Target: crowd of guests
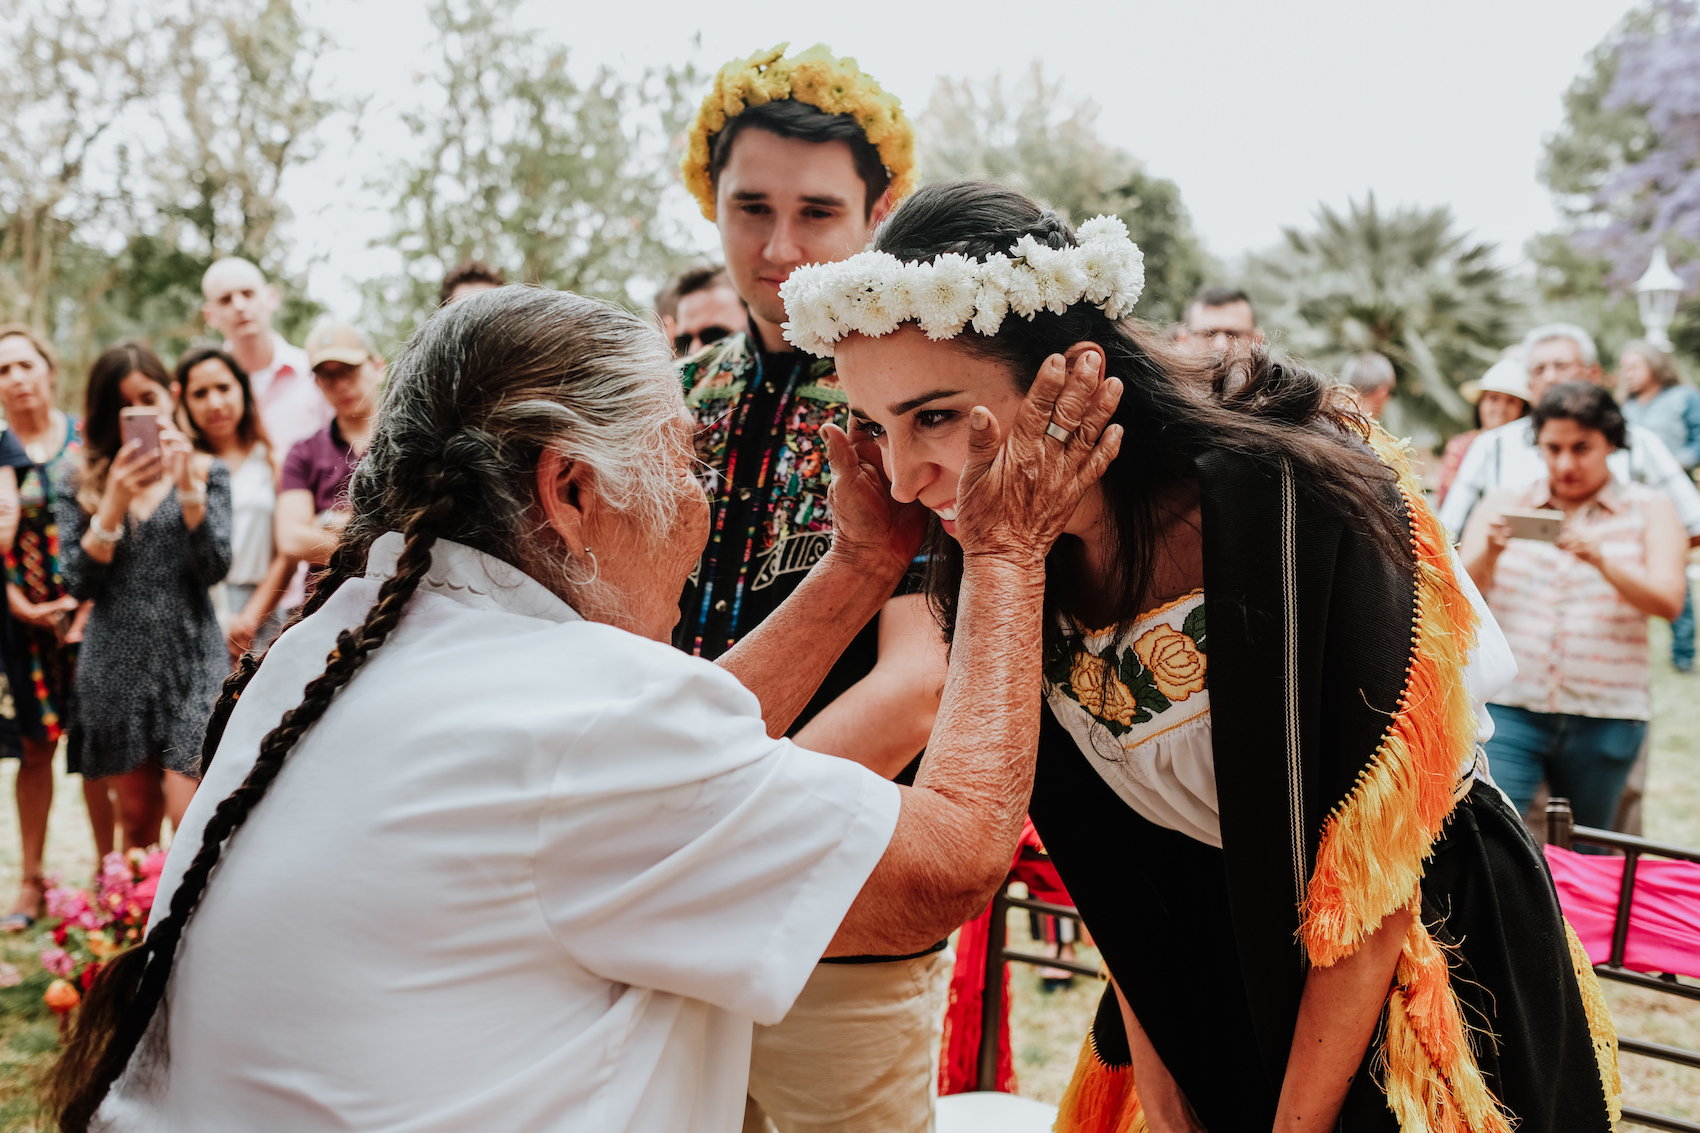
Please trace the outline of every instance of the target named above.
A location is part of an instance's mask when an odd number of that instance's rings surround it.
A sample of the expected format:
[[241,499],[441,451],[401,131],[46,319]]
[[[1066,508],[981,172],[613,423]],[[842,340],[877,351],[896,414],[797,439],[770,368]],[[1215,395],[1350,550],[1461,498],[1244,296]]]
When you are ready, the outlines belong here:
[[[0,327],[0,541],[9,547],[7,662],[25,875],[8,928],[37,916],[52,757],[62,737],[104,845],[145,846],[182,822],[148,939],[110,966],[82,1006],[54,1090],[63,1128],[184,1128],[497,1124],[783,1133],[931,1129],[942,1046],[966,1041],[947,938],[999,884],[1026,816],[1094,934],[1110,979],[1058,1129],[1387,1128],[1388,1112],[1513,1112],[1532,1129],[1604,1129],[1616,1078],[1541,860],[1494,782],[1525,810],[1543,783],[1607,826],[1647,747],[1646,617],[1684,615],[1686,546],[1700,536],[1700,401],[1650,345],[1625,351],[1616,403],[1585,331],[1548,325],[1467,389],[1477,426],[1443,455],[1438,519],[1409,496],[1402,457],[1367,426],[1398,393],[1394,363],[1365,351],[1332,380],[1271,352],[1245,292],[1206,287],[1165,336],[1123,320],[1107,297],[936,335],[900,318],[827,354],[794,345],[782,284],[873,248],[910,268],[1080,245],[1066,219],[996,185],[914,186],[901,114],[827,111],[763,76],[759,100],[720,89],[779,53],[727,67],[694,126],[684,172],[726,256],[678,274],[654,304],[673,356],[632,316],[572,295],[503,287],[500,272],[463,263],[396,368],[385,422],[375,412],[386,363],[357,327],[325,322],[295,348],[272,327],[278,297],[252,263],[220,260],[203,281],[211,344],[167,366],[144,344],[119,344],[94,363],[81,420],[53,409],[53,352],[26,328]],[[836,60],[835,108],[866,79]],[[1173,979],[1176,939],[1206,978]],[[304,612],[261,667],[240,664]],[[200,762],[209,711],[234,663],[209,748]],[[127,433],[140,409],[159,423],[148,444]],[[1053,956],[1074,943],[1041,924]]]
[[[229,258],[213,264],[203,277],[203,317],[216,342],[190,347],[171,369],[146,342],[123,342],[103,352],[89,369],[81,416],[56,407],[59,364],[51,344],[30,326],[0,325],[0,546],[4,549],[10,617],[0,627],[0,749],[20,760],[15,784],[23,879],[0,931],[24,931],[44,912],[43,854],[54,789],[53,758],[63,739],[69,772],[81,778],[96,854],[160,843],[166,818],[175,829],[196,789],[206,719],[224,679],[242,654],[268,646],[305,598],[308,571],[326,561],[347,518],[345,485],[371,437],[385,361],[361,330],[336,322],[321,323],[298,348],[273,328],[279,295],[253,263]],[[470,260],[444,278],[443,303],[504,284],[499,271]],[[126,428],[141,410],[158,428],[135,437]]]

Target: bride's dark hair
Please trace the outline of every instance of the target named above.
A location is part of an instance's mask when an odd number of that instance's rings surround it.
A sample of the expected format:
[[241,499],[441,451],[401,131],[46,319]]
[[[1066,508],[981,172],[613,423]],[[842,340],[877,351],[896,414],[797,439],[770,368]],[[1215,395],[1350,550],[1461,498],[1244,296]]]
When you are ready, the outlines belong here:
[[[1393,474],[1365,444],[1369,427],[1327,377],[1294,361],[1274,357],[1261,344],[1199,362],[1170,346],[1158,331],[1135,319],[1110,320],[1091,302],[1079,302],[1060,315],[1043,310],[1030,320],[1011,313],[993,337],[966,331],[952,341],[965,350],[1004,363],[1025,392],[1046,358],[1087,340],[1103,347],[1107,372],[1126,386],[1114,420],[1126,430],[1119,454],[1102,481],[1107,502],[1110,555],[1118,570],[1105,605],[1081,608],[1076,539],[1060,539],[1048,562],[1046,632],[1051,655],[1064,643],[1055,628],[1057,610],[1096,626],[1128,623],[1146,608],[1160,532],[1192,497],[1197,481],[1196,458],[1214,449],[1241,453],[1278,476],[1282,463],[1290,464],[1300,491],[1366,534],[1390,559],[1410,563],[1409,538],[1391,489]],[[1060,216],[1013,191],[984,182],[951,182],[924,187],[903,203],[879,229],[873,247],[905,261],[929,261],[946,252],[982,259],[1008,250],[1025,234],[1057,249],[1078,244],[1073,230]],[[935,524],[929,541],[927,594],[947,635],[953,632],[962,561],[960,547]]]

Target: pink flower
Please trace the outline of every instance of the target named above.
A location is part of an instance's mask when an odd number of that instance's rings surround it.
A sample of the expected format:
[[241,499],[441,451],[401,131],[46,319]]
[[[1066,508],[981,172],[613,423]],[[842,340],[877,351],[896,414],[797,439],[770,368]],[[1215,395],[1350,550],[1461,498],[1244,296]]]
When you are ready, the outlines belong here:
[[68,886],[50,888],[45,895],[46,910],[49,916],[64,919],[74,919],[89,909],[88,895],[82,891]]
[[133,876],[130,864],[122,853],[115,851],[108,854],[104,860],[98,881],[102,888],[113,888],[130,885]]
[[6,962],[0,962],[0,988],[16,986],[22,982],[23,976],[19,969],[13,964]]
[[63,949],[55,947],[44,950],[39,958],[43,968],[52,974],[62,978],[70,976],[75,969],[75,963],[71,956]]
[[154,850],[143,859],[140,869],[142,877],[157,879],[162,873],[168,854],[162,850]]
[[145,914],[151,909],[159,883],[160,877],[156,874],[147,877],[135,886],[132,892],[133,902],[139,913]]

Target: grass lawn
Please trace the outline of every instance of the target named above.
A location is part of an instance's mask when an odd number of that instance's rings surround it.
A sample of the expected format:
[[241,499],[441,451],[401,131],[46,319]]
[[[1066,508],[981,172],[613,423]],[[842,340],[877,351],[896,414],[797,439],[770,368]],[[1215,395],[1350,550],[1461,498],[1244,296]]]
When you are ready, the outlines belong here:
[[[1654,622],[1654,756],[1648,785],[1645,826],[1649,838],[1700,847],[1700,678],[1678,676],[1669,664],[1665,624]],[[1020,1093],[1055,1104],[1066,1087],[1103,987],[1098,981],[1077,976],[1073,986],[1045,994],[1035,968],[1015,964],[1011,982],[1012,1046]],[[33,1085],[57,1048],[57,1020],[40,1002],[48,978],[35,961],[45,937],[38,932],[0,940],[0,961],[15,964],[25,977],[21,984],[0,990],[0,1133],[33,1133],[48,1127],[39,1121]],[[1621,1033],[1700,1051],[1700,1005],[1606,982],[1606,992]],[[1627,1104],[1694,1120],[1700,1119],[1700,1071],[1624,1054],[1622,1060]],[[65,878],[83,882],[93,873],[94,857],[78,780],[60,778],[50,829],[47,869]],[[0,866],[0,901],[10,901],[18,876],[15,816],[10,808],[15,762],[0,763]],[[1011,944],[1028,941],[1027,916],[1017,910],[1010,918]],[[1097,963],[1096,950],[1080,948],[1082,962]]]

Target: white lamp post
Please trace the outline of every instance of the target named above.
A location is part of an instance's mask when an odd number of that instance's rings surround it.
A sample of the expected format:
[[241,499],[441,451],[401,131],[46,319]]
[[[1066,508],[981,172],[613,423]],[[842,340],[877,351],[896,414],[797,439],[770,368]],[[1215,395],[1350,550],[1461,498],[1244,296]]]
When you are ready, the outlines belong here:
[[1674,318],[1683,284],[1669,265],[1665,248],[1660,244],[1655,250],[1648,269],[1635,285],[1641,319],[1648,342],[1662,350],[1669,351],[1673,348],[1667,332]]

